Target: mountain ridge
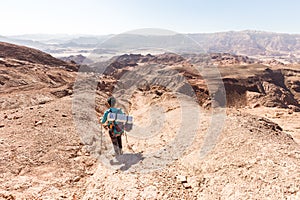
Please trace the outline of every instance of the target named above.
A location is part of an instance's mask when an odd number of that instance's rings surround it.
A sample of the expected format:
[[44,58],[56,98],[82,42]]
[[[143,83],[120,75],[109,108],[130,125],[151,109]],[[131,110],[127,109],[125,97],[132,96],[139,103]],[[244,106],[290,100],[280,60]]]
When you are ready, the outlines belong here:
[[[216,53],[228,53],[245,55],[263,59],[270,58],[277,58],[293,63],[300,62],[300,34],[280,33],[251,30],[244,30],[242,31],[234,31],[210,33],[196,33],[165,35],[145,35],[132,32],[115,35],[91,36],[86,36],[78,35],[78,37],[73,36],[69,39],[65,38],[61,41],[57,40],[53,37],[47,42],[44,37],[43,40],[33,40],[34,35],[30,35],[32,40],[26,40],[20,36],[16,39],[8,37],[0,37],[0,41],[4,41],[34,47],[46,52],[55,54],[58,51],[62,53],[66,52],[68,48],[77,49],[85,49],[87,53],[93,53],[94,49],[122,50],[126,51],[146,47],[151,48],[155,47],[165,49],[179,53],[201,52]],[[55,45],[52,41],[56,41]]]

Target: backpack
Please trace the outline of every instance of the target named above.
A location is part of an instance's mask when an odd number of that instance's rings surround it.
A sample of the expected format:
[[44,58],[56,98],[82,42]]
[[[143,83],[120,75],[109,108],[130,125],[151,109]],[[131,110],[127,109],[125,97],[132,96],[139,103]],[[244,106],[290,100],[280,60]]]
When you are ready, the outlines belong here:
[[124,128],[126,132],[128,132],[132,130],[133,126],[133,117],[131,116],[126,116],[126,123],[124,124]]
[[121,135],[124,131],[124,130],[127,132],[131,131],[133,127],[133,118],[132,116],[128,116],[124,114],[121,110],[122,109],[116,109],[118,110],[117,113],[113,112],[110,108],[108,115],[108,121],[110,121],[112,126],[114,126],[110,128],[113,129],[116,136],[117,135]]
[[117,113],[113,112],[110,108],[109,110],[108,117],[108,121],[110,121],[111,122],[109,126],[110,129],[113,130],[114,136],[117,136],[122,135],[123,131],[124,133],[124,126],[119,120],[118,122],[117,116],[121,114],[122,114],[122,113],[121,109],[116,109],[118,110]]

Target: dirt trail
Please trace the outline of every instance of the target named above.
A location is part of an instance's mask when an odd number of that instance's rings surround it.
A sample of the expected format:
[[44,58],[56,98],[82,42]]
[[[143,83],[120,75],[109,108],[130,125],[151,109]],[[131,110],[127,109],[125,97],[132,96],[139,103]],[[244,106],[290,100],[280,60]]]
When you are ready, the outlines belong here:
[[[300,157],[300,146],[288,135],[280,130],[277,124],[260,117],[247,114],[234,110],[228,110],[228,115],[226,119],[226,123],[213,151],[203,158],[200,153],[203,142],[211,121],[211,112],[202,110],[201,115],[195,137],[191,138],[193,143],[189,145],[181,156],[170,161],[167,166],[154,171],[146,171],[153,163],[143,163],[149,156],[148,151],[153,151],[167,145],[161,145],[161,140],[151,137],[151,141],[145,142],[129,137],[129,142],[134,148],[136,152],[125,149],[125,155],[116,158],[110,157],[106,164],[104,157],[100,158],[97,169],[87,182],[88,186],[83,199],[99,199],[103,198],[132,199],[212,199],[220,198],[229,199],[252,199],[266,197],[273,199],[287,198],[296,199],[300,197],[299,187],[300,181],[299,175],[300,171],[299,161]],[[154,104],[160,102],[166,106],[174,105],[174,99],[162,101],[155,100],[155,95],[138,93],[135,96],[135,100],[139,100],[133,106],[132,114],[147,113],[147,103]],[[167,142],[174,136],[173,125],[169,126],[167,120],[165,131],[160,133],[159,138],[167,136]],[[176,115],[180,108],[175,105],[174,113],[168,113],[166,118]],[[160,156],[155,159],[164,162],[167,158]]]

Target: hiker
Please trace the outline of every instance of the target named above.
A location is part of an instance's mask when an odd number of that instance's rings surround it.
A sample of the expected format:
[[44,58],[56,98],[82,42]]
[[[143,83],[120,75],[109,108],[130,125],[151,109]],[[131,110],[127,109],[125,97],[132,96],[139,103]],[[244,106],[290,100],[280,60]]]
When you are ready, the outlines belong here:
[[[121,140],[122,133],[125,131],[120,127],[120,123],[118,126],[118,122],[114,121],[108,121],[107,125],[103,127],[110,129],[109,130],[109,133],[114,149],[116,155],[121,155],[123,154],[122,147],[122,138]],[[121,109],[115,108],[116,100],[114,97],[109,97],[107,101],[107,104],[108,102],[110,108],[107,110],[105,112],[102,119],[101,123],[104,124],[108,119],[108,115],[109,113],[124,114]]]

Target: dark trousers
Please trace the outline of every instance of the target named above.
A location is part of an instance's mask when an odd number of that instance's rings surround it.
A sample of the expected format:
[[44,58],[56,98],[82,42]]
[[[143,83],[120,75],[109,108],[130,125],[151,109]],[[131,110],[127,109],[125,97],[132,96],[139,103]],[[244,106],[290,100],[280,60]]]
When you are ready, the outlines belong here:
[[116,154],[121,154],[122,146],[122,142],[121,135],[119,136],[114,136],[113,131],[114,130],[109,130],[109,134],[112,142],[113,144],[114,150]]

